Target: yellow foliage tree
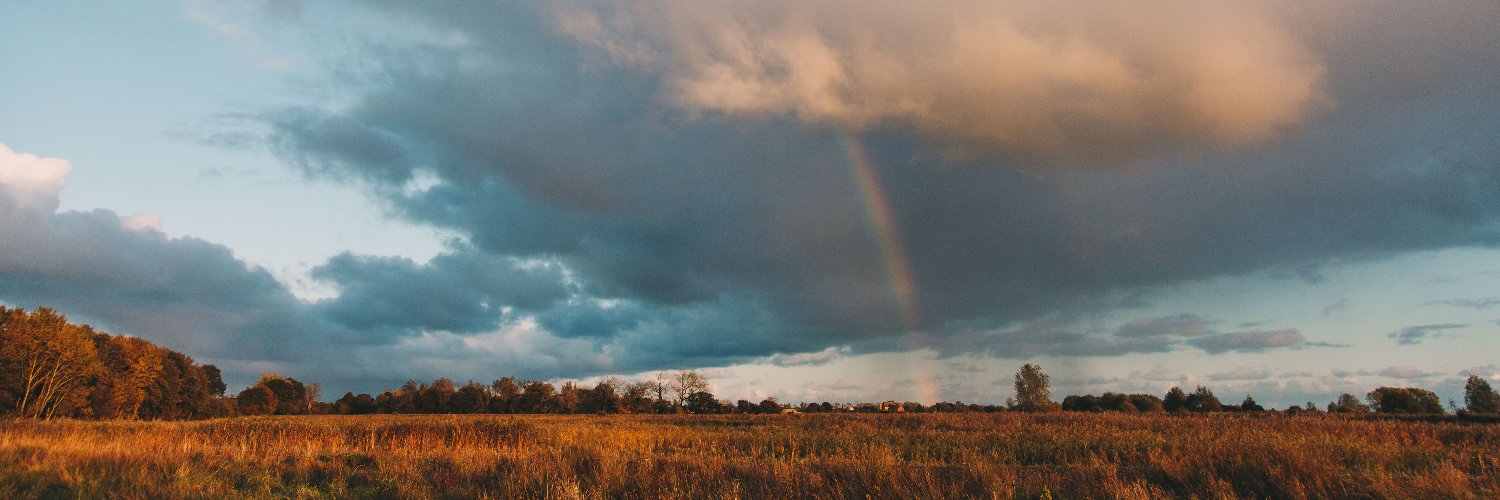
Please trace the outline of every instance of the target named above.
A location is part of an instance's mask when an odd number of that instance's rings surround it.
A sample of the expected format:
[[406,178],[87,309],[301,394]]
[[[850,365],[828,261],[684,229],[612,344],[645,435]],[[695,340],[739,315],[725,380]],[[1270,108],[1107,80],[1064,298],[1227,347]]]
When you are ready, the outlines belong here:
[[16,389],[14,413],[19,416],[33,418],[49,418],[61,411],[66,412],[83,405],[88,397],[90,379],[103,369],[96,354],[92,328],[69,324],[64,316],[48,308],[41,308],[29,313],[23,309],[9,309],[0,307],[0,363],[5,365]]
[[116,343],[128,362],[128,370],[120,376],[113,386],[111,406],[118,411],[118,416],[128,419],[136,419],[140,408],[146,397],[146,389],[155,381],[162,371],[165,354],[163,349],[141,339],[118,336],[109,338],[110,343]]

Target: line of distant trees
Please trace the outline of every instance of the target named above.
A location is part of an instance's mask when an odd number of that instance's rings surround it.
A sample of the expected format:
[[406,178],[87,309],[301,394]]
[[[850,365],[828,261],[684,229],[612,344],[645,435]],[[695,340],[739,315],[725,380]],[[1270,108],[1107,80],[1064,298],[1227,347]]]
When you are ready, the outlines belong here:
[[[27,309],[0,307],[0,414],[33,418],[154,419],[196,419],[248,415],[347,414],[601,414],[738,413],[742,414],[860,412],[884,413],[1049,411],[1153,413],[1260,412],[1266,410],[1249,395],[1239,404],[1223,403],[1210,389],[1199,385],[1190,392],[1174,386],[1163,397],[1147,394],[1068,395],[1059,403],[1051,399],[1050,378],[1037,365],[1026,364],[1015,374],[1015,397],[1002,405],[941,402],[929,405],[911,402],[836,404],[827,402],[787,405],[769,397],[758,402],[721,400],[711,393],[707,378],[695,371],[661,372],[646,380],[630,383],[616,377],[605,378],[592,386],[504,377],[487,384],[471,381],[459,386],[445,377],[423,385],[410,380],[399,388],[374,395],[347,393],[332,402],[321,402],[321,385],[271,373],[229,398],[217,366],[196,364],[190,357],[137,338],[112,335],[70,321],[50,308]],[[1379,387],[1361,398],[1345,393],[1322,409],[1314,403],[1287,408],[1286,413],[1393,414],[1447,414],[1437,395],[1425,389],[1409,387]],[[1455,412],[1500,415],[1500,396],[1483,378],[1472,376],[1466,381],[1463,410],[1449,402]]]
[[[1009,407],[1024,411],[1135,412],[1262,412],[1267,410],[1248,395],[1240,404],[1222,403],[1211,389],[1198,385],[1191,393],[1175,386],[1169,389],[1163,399],[1149,394],[1128,394],[1106,393],[1101,396],[1068,396],[1057,406],[1049,400],[1049,379],[1036,365],[1026,364],[1016,375],[1015,388],[1018,400]],[[1370,413],[1432,415],[1447,414],[1439,398],[1433,391],[1412,387],[1380,387],[1367,393],[1365,402],[1346,392],[1325,406],[1324,412],[1342,414],[1366,414]],[[1487,414],[1500,414],[1500,395],[1481,377],[1469,375],[1465,388],[1465,407],[1461,409],[1450,403],[1456,413]],[[1287,413],[1320,413],[1317,403],[1307,402],[1304,406],[1293,405],[1286,409]]]

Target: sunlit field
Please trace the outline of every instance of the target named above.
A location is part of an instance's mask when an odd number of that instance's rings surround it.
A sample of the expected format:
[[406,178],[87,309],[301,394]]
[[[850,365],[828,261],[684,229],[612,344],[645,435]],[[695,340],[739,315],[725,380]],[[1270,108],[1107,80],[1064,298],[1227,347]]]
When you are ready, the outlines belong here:
[[1071,497],[1491,497],[1500,496],[1500,425],[1478,423],[1357,420],[1328,416],[1016,414],[951,414],[939,415],[665,416],[342,416],[250,417],[192,422],[106,422],[7,420],[0,425],[0,497],[76,496],[185,497],[763,498],[780,496],[833,498],[992,497],[1006,498]]

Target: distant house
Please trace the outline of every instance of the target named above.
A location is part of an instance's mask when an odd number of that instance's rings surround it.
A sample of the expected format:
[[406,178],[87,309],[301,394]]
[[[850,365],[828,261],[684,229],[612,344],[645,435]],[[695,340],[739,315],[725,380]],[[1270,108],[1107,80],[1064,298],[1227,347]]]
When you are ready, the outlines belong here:
[[886,401],[878,404],[878,411],[884,413],[905,413],[906,410],[903,404],[895,401]]

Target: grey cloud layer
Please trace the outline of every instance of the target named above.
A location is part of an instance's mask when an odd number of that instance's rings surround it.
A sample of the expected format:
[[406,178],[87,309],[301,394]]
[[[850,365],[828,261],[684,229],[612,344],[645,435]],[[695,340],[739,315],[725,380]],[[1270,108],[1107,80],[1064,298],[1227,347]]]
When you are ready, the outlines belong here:
[[[377,68],[363,78],[331,79],[347,104],[267,110],[268,143],[281,157],[315,175],[365,186],[410,221],[452,229],[467,239],[430,263],[343,254],[314,273],[342,292],[337,298],[308,305],[216,244],[121,230],[113,213],[64,213],[10,223],[26,240],[7,239],[0,298],[71,307],[128,327],[201,343],[210,355],[288,361],[328,351],[313,346],[368,345],[350,364],[378,368],[419,351],[423,373],[471,361],[473,347],[544,376],[689,366],[820,352],[831,346],[1020,354],[1097,355],[1193,348],[1215,354],[1312,345],[1297,331],[1217,332],[1197,316],[1154,318],[1106,334],[1080,333],[1038,320],[1079,304],[1102,304],[1115,295],[1184,280],[1437,248],[1500,244],[1500,100],[1500,8],[1373,2],[1350,20],[1328,4],[1235,3],[1219,9],[1182,4],[1182,17],[1115,2],[1072,2],[1045,13],[1012,5],[959,1],[912,7],[883,3],[840,18],[848,3],[643,2],[632,4],[498,2],[443,6],[387,1],[372,9],[464,39],[462,44],[381,46],[360,55]],[[913,278],[912,304],[903,304],[890,275],[896,253]],[[870,207],[884,201],[903,248],[893,253]],[[862,190],[856,166],[863,155],[884,188],[877,198]],[[917,344],[904,335],[912,324],[926,333]],[[350,381],[371,373],[351,368]]]
[[1037,356],[1119,356],[1142,353],[1168,352],[1183,347],[1197,348],[1209,354],[1220,354],[1228,352],[1258,352],[1278,348],[1337,347],[1331,344],[1310,342],[1296,329],[1268,331],[1219,332],[1210,328],[1210,321],[1192,313],[1156,318],[1143,318],[1129,322],[1108,335],[1073,331],[1055,320],[1047,319],[1029,322],[1015,329],[983,332],[967,331],[941,337],[927,343],[943,357],[977,353],[1000,358],[1023,358]]
[[[1032,27],[1021,31],[1064,53],[1075,46],[1045,35],[1071,25],[1079,32],[1078,51],[1124,39],[1119,58],[1138,52],[1168,59],[1141,73],[1148,81],[1180,65],[1243,64],[1307,92],[1256,84],[1266,99],[1285,99],[1285,119],[1228,118],[1245,126],[1284,130],[1224,149],[1161,132],[1164,144],[1181,144],[1197,154],[1153,148],[1053,172],[982,156],[952,156],[947,139],[912,116],[860,109],[891,101],[861,66],[876,58],[912,72],[914,93],[950,85],[950,75],[925,69],[907,50],[963,59],[968,54],[942,35],[978,29],[914,14],[915,26],[886,28],[903,8],[884,4],[861,12],[866,24],[832,20],[837,3],[782,9],[714,3],[688,5],[648,2],[616,7],[571,2],[542,6],[503,3],[437,11],[399,2],[385,7],[440,32],[463,32],[470,45],[386,50],[380,86],[351,85],[355,104],[334,110],[290,109],[268,115],[283,155],[326,176],[363,179],[414,221],[448,227],[468,235],[479,253],[554,260],[573,271],[591,298],[622,301],[628,308],[601,315],[586,304],[577,321],[594,338],[644,330],[667,336],[688,307],[698,319],[738,308],[725,301],[748,299],[761,328],[779,333],[737,337],[727,319],[693,335],[730,352],[769,354],[794,343],[811,349],[901,334],[910,320],[938,336],[1030,319],[1111,291],[1281,266],[1313,266],[1327,259],[1371,258],[1412,250],[1497,243],[1500,145],[1497,60],[1500,37],[1479,38],[1490,10],[1424,9],[1382,2],[1356,21],[1344,21],[1320,4],[1296,12],[1262,2],[1233,6],[1248,17],[1225,34],[1222,54],[1166,54],[1135,28],[1119,31],[1071,6],[1050,17],[1008,6],[977,13],[975,22]],[[850,148],[860,146],[873,162],[915,279],[916,319],[903,317],[881,239],[851,166]],[[1306,343],[1296,330],[1204,334],[1186,343],[1209,352],[1248,351]],[[1111,337],[1018,339],[1042,352],[1055,342],[1079,353],[1166,348],[1131,336]],[[833,88],[798,94],[813,70],[792,44],[826,48],[844,76]],[[1097,141],[1139,144],[1138,137],[1085,120],[1046,122]],[[1455,37],[1384,30],[1397,19],[1455,26]],[[1234,20],[1215,14],[1168,37],[1191,41]],[[739,89],[758,101],[740,106],[727,96],[692,97],[692,88]],[[979,124],[943,103],[930,116],[960,128]],[[418,193],[399,190],[417,171],[435,174],[438,184]],[[1202,128],[1202,123],[1169,113],[1149,115],[1164,127]],[[1029,145],[998,140],[999,158],[1035,156]],[[1031,96],[1038,106],[1073,105],[1051,90]],[[1430,77],[1415,80],[1390,66],[1421,63]],[[1323,90],[1336,107],[1305,114]],[[970,12],[980,5],[955,1],[935,10]],[[1131,158],[1138,164],[1128,170],[1091,168]],[[1024,43],[996,26],[994,44]],[[574,318],[553,316],[546,321],[565,330]],[[972,97],[979,110],[1007,104]],[[721,68],[727,80],[703,83]]]

